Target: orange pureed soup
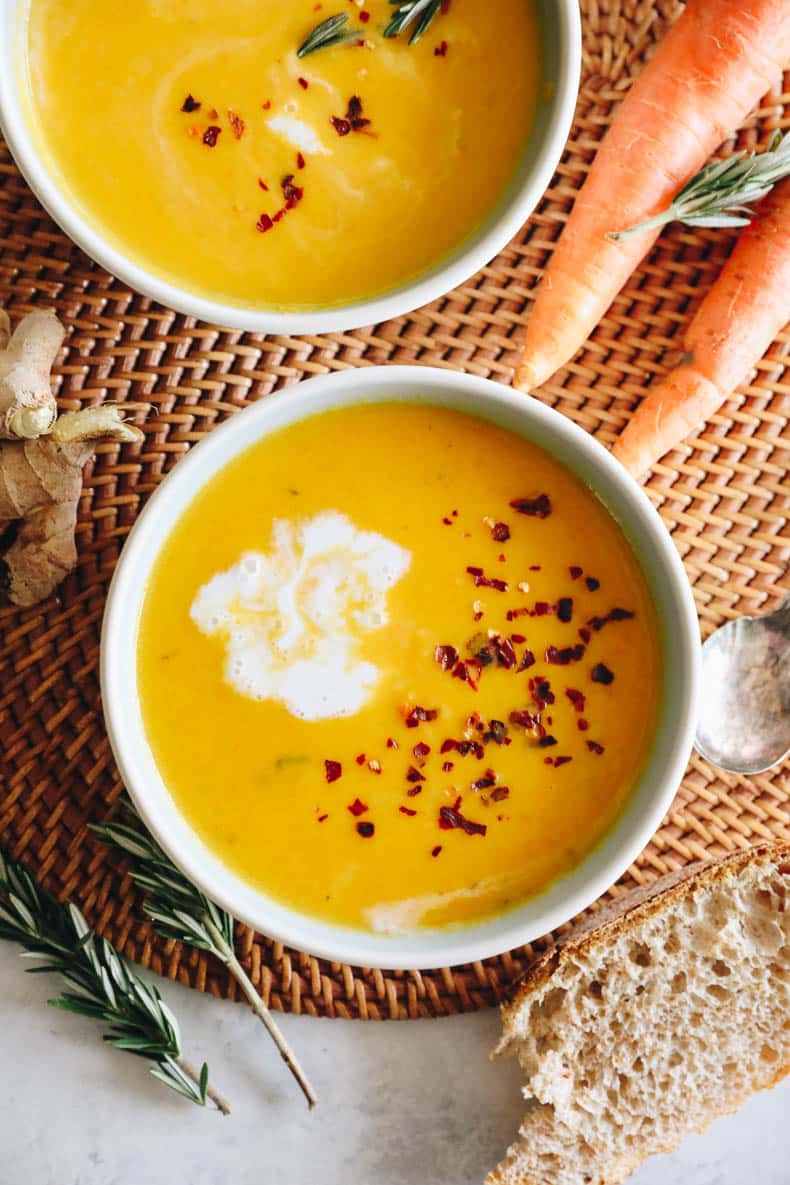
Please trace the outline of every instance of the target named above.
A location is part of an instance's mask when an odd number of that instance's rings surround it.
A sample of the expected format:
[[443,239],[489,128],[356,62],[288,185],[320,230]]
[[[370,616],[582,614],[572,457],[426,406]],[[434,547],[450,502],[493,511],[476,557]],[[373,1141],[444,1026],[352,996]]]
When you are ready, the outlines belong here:
[[249,449],[210,481],[179,521],[154,565],[139,629],[139,690],[147,735],[161,775],[194,829],[231,869],[273,897],[316,918],[384,932],[471,921],[517,905],[575,866],[609,829],[636,785],[653,735],[661,670],[656,618],[644,577],[618,525],[593,494],[553,458],[521,437],[477,418],[431,406],[389,403],[330,411],[282,430]]
[[[383,36],[394,10],[388,0],[316,5],[313,0],[237,0],[231,5],[205,0],[132,0],[28,0],[27,77],[33,126],[60,184],[88,219],[133,261],[190,291],[238,304],[286,309],[336,306],[391,290],[438,264],[465,241],[491,214],[516,171],[531,132],[539,88],[539,36],[534,0],[458,0],[439,13],[418,43]],[[333,13],[347,14],[354,38],[299,58],[296,52],[312,29]]]

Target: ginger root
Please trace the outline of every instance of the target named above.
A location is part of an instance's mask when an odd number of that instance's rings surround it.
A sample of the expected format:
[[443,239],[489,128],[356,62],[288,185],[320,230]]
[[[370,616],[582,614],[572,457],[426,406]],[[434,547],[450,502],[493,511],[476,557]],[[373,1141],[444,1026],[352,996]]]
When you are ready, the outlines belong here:
[[49,432],[57,416],[57,405],[51,389],[51,370],[63,341],[65,331],[53,312],[35,312],[25,316],[11,336],[9,318],[5,310],[0,310],[0,439],[33,439]]
[[0,589],[15,606],[30,606],[48,597],[77,563],[75,531],[84,465],[93,454],[96,440],[136,441],[142,438],[141,429],[125,422],[117,405],[105,404],[58,416],[49,384],[49,371],[63,339],[63,328],[52,313],[33,313],[24,319],[9,342],[8,316],[0,309],[0,425],[0,504]]

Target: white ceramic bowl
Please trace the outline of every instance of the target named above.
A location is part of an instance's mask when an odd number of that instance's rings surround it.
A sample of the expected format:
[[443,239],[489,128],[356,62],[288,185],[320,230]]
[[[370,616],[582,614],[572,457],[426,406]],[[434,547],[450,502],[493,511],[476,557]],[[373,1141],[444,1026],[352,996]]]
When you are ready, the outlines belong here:
[[[684,570],[666,530],[642,490],[600,444],[561,414],[488,380],[422,367],[382,367],[353,370],[316,378],[240,412],[191,450],[151,499],[127,540],[112,583],[103,627],[101,673],[105,717],[114,753],[129,792],[149,828],[175,861],[212,898],[257,929],[299,949],[357,965],[396,968],[445,966],[486,957],[530,941],[570,919],[614,883],[649,841],[670,804],[685,769],[694,736],[700,660],[698,621]],[[160,775],[146,739],[137,691],[137,632],[149,574],[170,531],[201,488],[234,457],[275,430],[327,409],[394,399],[445,406],[480,416],[526,437],[555,456],[593,490],[617,519],[638,556],[658,610],[664,666],[662,705],[653,750],[631,802],[601,844],[573,871],[519,908],[498,917],[464,927],[422,930],[408,937],[389,937],[329,924],[292,911],[236,876],[206,847],[180,813]]]
[[527,220],[548,185],[562,153],[571,126],[578,89],[581,63],[581,29],[578,0],[537,0],[542,34],[543,93],[535,124],[515,176],[503,198],[484,224],[444,261],[415,279],[376,298],[328,309],[294,312],[245,306],[199,296],[139,265],[105,238],[61,188],[31,131],[29,106],[23,93],[21,63],[24,53],[24,17],[28,0],[0,0],[0,126],[18,165],[37,197],[55,220],[86,253],[129,286],[164,305],[207,321],[253,332],[284,334],[310,334],[348,330],[402,315],[436,299],[462,283],[499,253]]

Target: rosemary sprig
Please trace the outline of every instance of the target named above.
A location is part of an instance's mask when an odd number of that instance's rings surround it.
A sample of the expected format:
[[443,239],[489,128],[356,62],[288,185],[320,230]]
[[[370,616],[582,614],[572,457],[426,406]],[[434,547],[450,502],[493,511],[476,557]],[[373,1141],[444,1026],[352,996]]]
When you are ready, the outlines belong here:
[[151,1061],[150,1074],[190,1101],[204,1107],[208,1099],[224,1114],[230,1113],[226,1101],[209,1086],[207,1064],[198,1071],[181,1056],[181,1041],[177,1021],[155,986],[146,984],[106,940],[96,936],[75,904],[63,905],[44,891],[24,865],[11,861],[0,848],[0,938],[17,943],[24,947],[23,956],[42,960],[31,972],[58,972],[65,980],[69,988],[48,1003],[69,1012],[103,1021],[109,1026],[103,1039],[119,1049]]
[[319,50],[342,44],[356,37],[361,36],[362,31],[354,28],[348,28],[349,14],[338,14],[327,18],[315,27],[297,50],[297,57],[303,58]]
[[638,232],[659,227],[671,221],[679,221],[689,226],[716,228],[725,227],[740,227],[748,224],[754,213],[750,205],[766,196],[777,182],[790,174],[790,133],[783,135],[776,130],[763,152],[739,152],[726,159],[708,164],[690,179],[666,209],[636,226],[608,233],[607,238],[615,241]]
[[397,8],[384,31],[384,36],[388,38],[394,38],[398,36],[411,26],[413,26],[409,40],[409,44],[415,44],[427,30],[436,16],[441,10],[445,0],[390,0],[390,4]]
[[[105,843],[122,851],[129,859],[131,877],[145,892],[144,910],[162,936],[178,940],[211,953],[225,965],[238,984],[251,1007],[266,1028],[286,1064],[302,1090],[311,1109],[318,1100],[295,1055],[236,957],[234,946],[234,920],[231,914],[217,906],[187,879],[152,838],[137,828],[118,823],[101,824],[90,827]],[[139,821],[133,810],[128,807],[132,820]]]

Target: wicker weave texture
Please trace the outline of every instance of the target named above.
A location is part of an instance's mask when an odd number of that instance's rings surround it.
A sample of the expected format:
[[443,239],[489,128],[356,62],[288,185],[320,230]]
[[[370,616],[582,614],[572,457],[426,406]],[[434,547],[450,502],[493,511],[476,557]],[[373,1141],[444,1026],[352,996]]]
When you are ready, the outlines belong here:
[[[140,447],[101,446],[86,478],[78,531],[79,567],[52,601],[28,611],[0,610],[0,839],[15,856],[24,858],[52,891],[79,901],[92,921],[134,960],[198,989],[233,997],[234,983],[207,957],[156,937],[140,919],[139,902],[123,867],[94,841],[84,825],[107,815],[122,791],[102,722],[98,672],[99,632],[107,585],[125,537],[151,491],[193,443],[240,408],[311,374],[387,362],[434,364],[510,382],[519,329],[528,314],[533,288],[618,100],[680,7],[671,0],[583,0],[585,72],[574,129],[558,172],[534,216],[507,250],[467,284],[409,317],[345,334],[295,338],[254,336],[193,321],[135,295],[87,259],[55,226],[28,190],[0,140],[0,300],[15,318],[34,307],[54,307],[69,329],[56,373],[61,407],[68,411],[106,400],[153,405]],[[790,384],[790,326],[761,361],[751,384],[738,392],[697,436],[657,465],[647,486],[686,565],[705,635],[737,614],[769,612],[787,590]],[[728,233],[669,228],[575,361],[536,394],[605,442],[612,441],[651,380],[671,365],[685,326],[732,245]],[[365,970],[319,961],[239,927],[238,946],[253,980],[274,1008],[327,1016],[378,1018],[442,1015],[492,1004],[530,958],[526,948],[478,964],[428,973]],[[622,883],[643,882],[693,859],[715,855],[773,836],[790,839],[790,789],[787,766],[748,780],[718,773],[695,756],[664,825]],[[728,148],[763,143],[774,128],[790,128],[790,75],[784,76]]]

